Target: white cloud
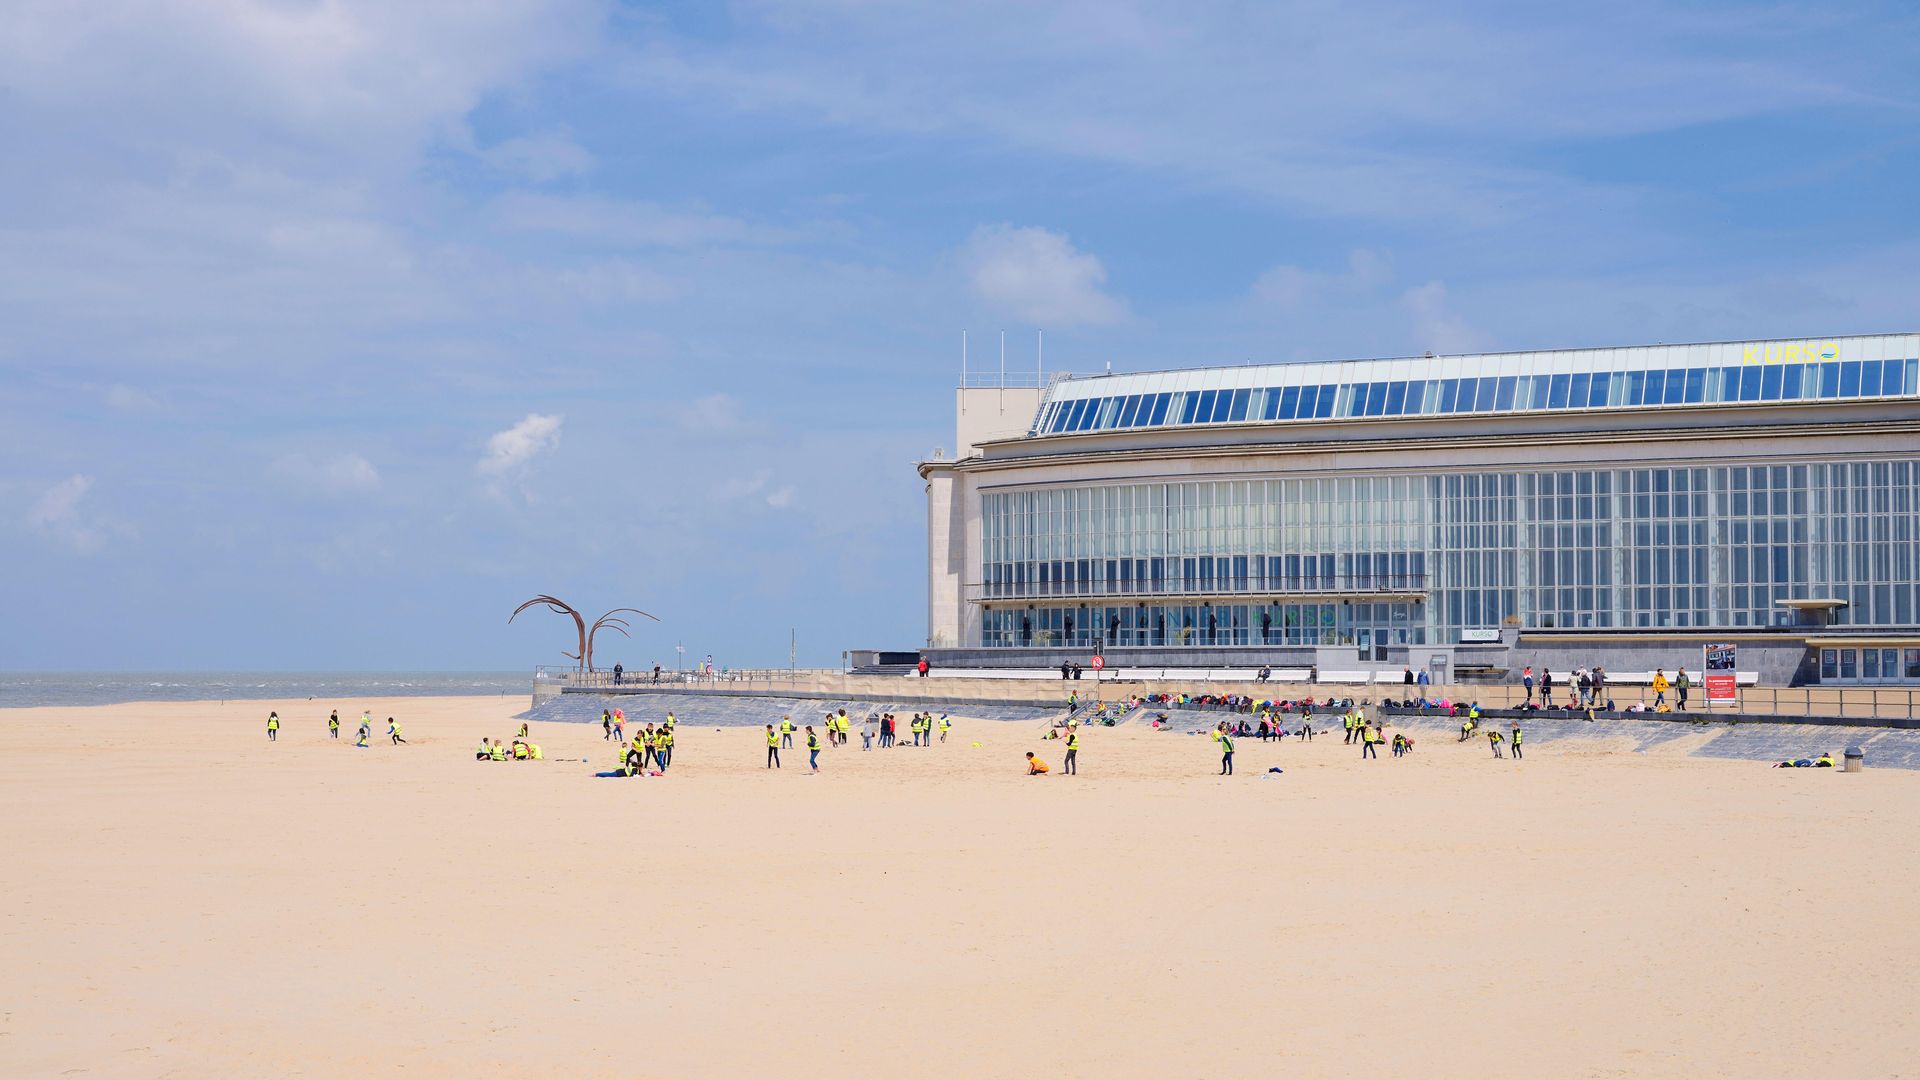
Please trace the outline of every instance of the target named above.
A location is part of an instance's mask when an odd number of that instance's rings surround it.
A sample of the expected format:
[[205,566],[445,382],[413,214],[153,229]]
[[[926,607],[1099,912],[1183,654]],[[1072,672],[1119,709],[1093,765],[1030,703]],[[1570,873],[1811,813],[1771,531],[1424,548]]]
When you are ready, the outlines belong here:
[[1377,290],[1388,282],[1392,275],[1390,260],[1382,254],[1366,249],[1355,249],[1349,253],[1346,268],[1341,271],[1311,271],[1296,265],[1283,265],[1272,267],[1257,278],[1251,290],[1254,300],[1261,305],[1285,311],[1293,311],[1333,297],[1363,296]]
[[1432,281],[1408,290],[1401,297],[1402,306],[1412,316],[1416,338],[1422,347],[1437,353],[1448,354],[1469,353],[1483,350],[1491,345],[1491,337],[1450,310],[1445,285],[1439,281]]
[[583,175],[591,171],[595,163],[594,156],[565,132],[550,132],[508,139],[480,152],[482,158],[496,168],[521,175],[533,181],[543,183],[570,176]]
[[1121,322],[1128,316],[1124,305],[1103,291],[1108,274],[1098,257],[1077,250],[1066,235],[1039,227],[1019,227],[1003,224],[975,228],[962,251],[962,261],[974,293],[1000,312],[1031,323],[1052,327]]
[[93,477],[77,474],[60,482],[45,492],[30,511],[27,518],[28,523],[46,536],[81,554],[91,554],[103,546],[105,537],[101,528],[83,517],[81,503],[94,485]]
[[476,465],[476,472],[483,476],[498,478],[506,477],[523,469],[531,459],[558,446],[563,417],[533,413],[509,429],[496,433],[488,441],[486,454]]
[[327,458],[318,458],[302,454],[289,455],[275,462],[275,470],[285,478],[315,493],[336,496],[368,493],[380,489],[381,478],[376,468],[361,455],[349,453]]
[[794,507],[797,500],[797,490],[791,485],[785,485],[768,495],[765,502],[771,507],[783,509]]

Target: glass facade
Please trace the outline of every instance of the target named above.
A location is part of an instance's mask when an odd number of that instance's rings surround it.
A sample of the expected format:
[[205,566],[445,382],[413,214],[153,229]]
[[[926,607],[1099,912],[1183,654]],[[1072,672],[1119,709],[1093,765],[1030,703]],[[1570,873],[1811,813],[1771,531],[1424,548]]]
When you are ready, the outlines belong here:
[[[1790,359],[1746,345],[1735,363],[1710,362],[1733,358],[1732,347],[1682,346],[1686,366],[1635,366],[1643,362],[1658,364],[1653,350],[1644,350],[1617,370],[1545,370],[1569,366],[1562,353],[1519,354],[1496,358],[1438,358],[1422,361],[1364,361],[1267,367],[1245,375],[1215,371],[1191,379],[1185,388],[1155,389],[1155,376],[1121,376],[1063,383],[1041,406],[1029,434],[1042,435],[1198,425],[1629,408],[1852,400],[1920,395],[1920,360],[1910,357],[1847,359],[1838,342],[1796,348]],[[1247,378],[1268,380],[1264,385],[1231,386],[1222,384]]]
[[[983,646],[1066,645],[1453,644],[1470,632],[1503,628],[1754,628],[1792,623],[1783,600],[1836,599],[1835,625],[1909,628],[1916,620],[1915,520],[1920,463],[1906,458],[1825,462],[1789,461],[1603,469],[1464,471],[1092,485],[984,493],[977,599],[982,605]],[[1906,671],[1910,658],[1875,651],[1871,661],[1835,650],[1834,677],[1853,678],[1866,663]]]

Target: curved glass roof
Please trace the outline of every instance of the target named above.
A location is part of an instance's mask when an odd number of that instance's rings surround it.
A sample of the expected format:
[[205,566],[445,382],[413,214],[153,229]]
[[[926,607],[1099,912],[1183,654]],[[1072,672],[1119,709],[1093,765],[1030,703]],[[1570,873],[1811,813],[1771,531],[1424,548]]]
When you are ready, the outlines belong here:
[[1287,364],[1068,378],[1053,385],[1042,400],[1030,436],[1178,426],[1628,408],[1682,408],[1691,406],[1920,396],[1920,333],[1779,341],[1763,341]]

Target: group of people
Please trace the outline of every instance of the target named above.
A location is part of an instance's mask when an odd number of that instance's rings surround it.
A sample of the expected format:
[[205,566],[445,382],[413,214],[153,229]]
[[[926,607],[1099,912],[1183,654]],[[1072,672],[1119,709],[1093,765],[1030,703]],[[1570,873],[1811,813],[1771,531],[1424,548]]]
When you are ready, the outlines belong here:
[[[368,749],[373,723],[370,713],[363,711],[353,746]],[[387,719],[387,733],[393,745],[404,745],[407,740],[403,737],[400,723],[393,716]],[[267,739],[275,743],[281,727],[281,721],[276,711],[270,711],[266,724]],[[339,738],[341,724],[337,709],[331,711],[327,723],[329,738],[335,740]]]
[[475,759],[481,761],[508,761],[543,760],[543,754],[539,745],[531,743],[528,723],[523,721],[513,738],[510,747],[497,738],[482,737],[475,754]]
[[[1543,667],[1536,678],[1533,667],[1529,664],[1523,668],[1521,679],[1526,699],[1520,708],[1615,711],[1615,702],[1609,695],[1609,675],[1603,666],[1573,669],[1562,685],[1567,696],[1564,704],[1554,702],[1555,681],[1551,670]],[[1662,668],[1656,669],[1648,683],[1654,699],[1650,705],[1643,702],[1629,705],[1623,712],[1663,712],[1686,711],[1693,682],[1692,678],[1682,666],[1671,679]]]
[[[809,770],[818,773],[818,753],[825,748],[849,745],[853,722],[843,707],[836,712],[826,713],[821,724],[824,735],[816,732],[813,724],[804,727],[805,746],[809,753]],[[860,727],[863,751],[871,750],[877,736],[881,748],[897,747],[897,719],[893,713],[869,713]],[[949,717],[943,713],[937,719],[930,713],[914,713],[909,723],[914,746],[924,747],[933,745],[936,729],[940,741],[945,742],[952,727]],[[767,753],[765,768],[781,769],[780,750],[793,747],[795,726],[790,716],[784,716],[776,729],[774,724],[766,724]]]
[[[658,725],[651,723],[637,729],[630,742],[622,739],[614,775],[627,777],[665,774],[671,764],[676,737],[677,719],[670,710],[664,721]],[[614,727],[614,717],[608,715],[602,719],[610,731],[624,729]]]

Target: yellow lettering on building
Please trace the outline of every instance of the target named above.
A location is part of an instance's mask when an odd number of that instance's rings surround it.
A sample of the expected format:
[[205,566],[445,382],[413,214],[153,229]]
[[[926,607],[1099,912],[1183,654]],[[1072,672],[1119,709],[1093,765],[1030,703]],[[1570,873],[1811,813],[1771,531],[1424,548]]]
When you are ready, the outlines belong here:
[[1746,365],[1832,362],[1838,360],[1839,350],[1837,342],[1826,342],[1817,346],[1796,344],[1769,344],[1758,346],[1745,346],[1743,350],[1743,360]]

